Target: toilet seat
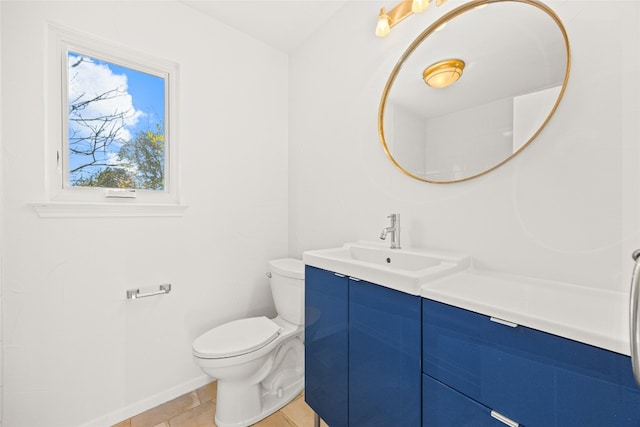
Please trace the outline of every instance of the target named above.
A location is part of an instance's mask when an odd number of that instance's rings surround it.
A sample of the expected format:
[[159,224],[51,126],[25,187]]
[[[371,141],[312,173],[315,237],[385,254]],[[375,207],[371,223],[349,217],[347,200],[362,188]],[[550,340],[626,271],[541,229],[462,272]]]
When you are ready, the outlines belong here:
[[265,316],[241,319],[229,322],[214,328],[197,338],[193,344],[193,352],[196,357],[208,359],[215,359],[233,357],[253,352],[265,346],[274,340],[280,335],[282,328],[274,322]]

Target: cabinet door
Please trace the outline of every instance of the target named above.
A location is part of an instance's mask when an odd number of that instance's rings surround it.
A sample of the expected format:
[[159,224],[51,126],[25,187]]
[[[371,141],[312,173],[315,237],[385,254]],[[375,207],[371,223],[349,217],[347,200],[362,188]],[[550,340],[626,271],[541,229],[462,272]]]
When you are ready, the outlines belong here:
[[349,317],[349,427],[385,427],[396,426],[409,427],[421,425],[421,298],[362,281],[350,281]]
[[305,400],[313,410],[317,413],[332,427],[348,427],[348,421],[348,278],[314,267],[306,266],[305,273]]
[[505,424],[492,417],[490,409],[480,404],[440,382],[427,375],[423,375],[423,427],[505,427]]

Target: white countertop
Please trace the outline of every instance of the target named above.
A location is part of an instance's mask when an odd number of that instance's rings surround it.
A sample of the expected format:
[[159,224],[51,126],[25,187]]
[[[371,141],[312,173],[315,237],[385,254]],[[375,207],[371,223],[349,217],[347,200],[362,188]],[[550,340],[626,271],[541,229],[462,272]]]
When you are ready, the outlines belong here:
[[627,293],[607,291],[558,282],[548,281],[519,276],[472,269],[468,269],[431,282],[422,286],[420,296],[489,316],[495,317],[535,329],[623,354],[630,355],[628,316],[629,312],[629,297]]

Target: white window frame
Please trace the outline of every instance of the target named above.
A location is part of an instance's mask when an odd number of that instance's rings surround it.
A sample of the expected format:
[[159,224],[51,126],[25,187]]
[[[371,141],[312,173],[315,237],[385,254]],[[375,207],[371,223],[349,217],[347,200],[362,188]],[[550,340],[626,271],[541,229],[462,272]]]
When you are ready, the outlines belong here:
[[[120,45],[105,41],[49,24],[47,34],[47,50],[45,104],[45,118],[47,122],[46,157],[47,202],[32,204],[40,216],[180,216],[186,207],[181,202],[179,191],[179,169],[177,139],[179,66],[175,63],[156,58]],[[72,186],[68,185],[68,55],[68,51],[87,55],[108,62],[164,78],[165,84],[165,114],[164,121],[165,143],[165,159],[164,190],[135,189],[135,198],[123,198],[121,192],[103,188]]]

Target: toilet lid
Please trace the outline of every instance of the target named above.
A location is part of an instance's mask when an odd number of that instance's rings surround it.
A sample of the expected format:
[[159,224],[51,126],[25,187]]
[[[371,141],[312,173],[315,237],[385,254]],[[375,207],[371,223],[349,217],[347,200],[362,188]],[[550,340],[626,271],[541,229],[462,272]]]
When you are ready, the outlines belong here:
[[193,351],[195,356],[210,359],[230,357],[252,352],[264,346],[275,339],[280,333],[281,329],[278,325],[266,317],[258,317],[248,318],[232,321],[214,328],[197,338],[193,344]]

